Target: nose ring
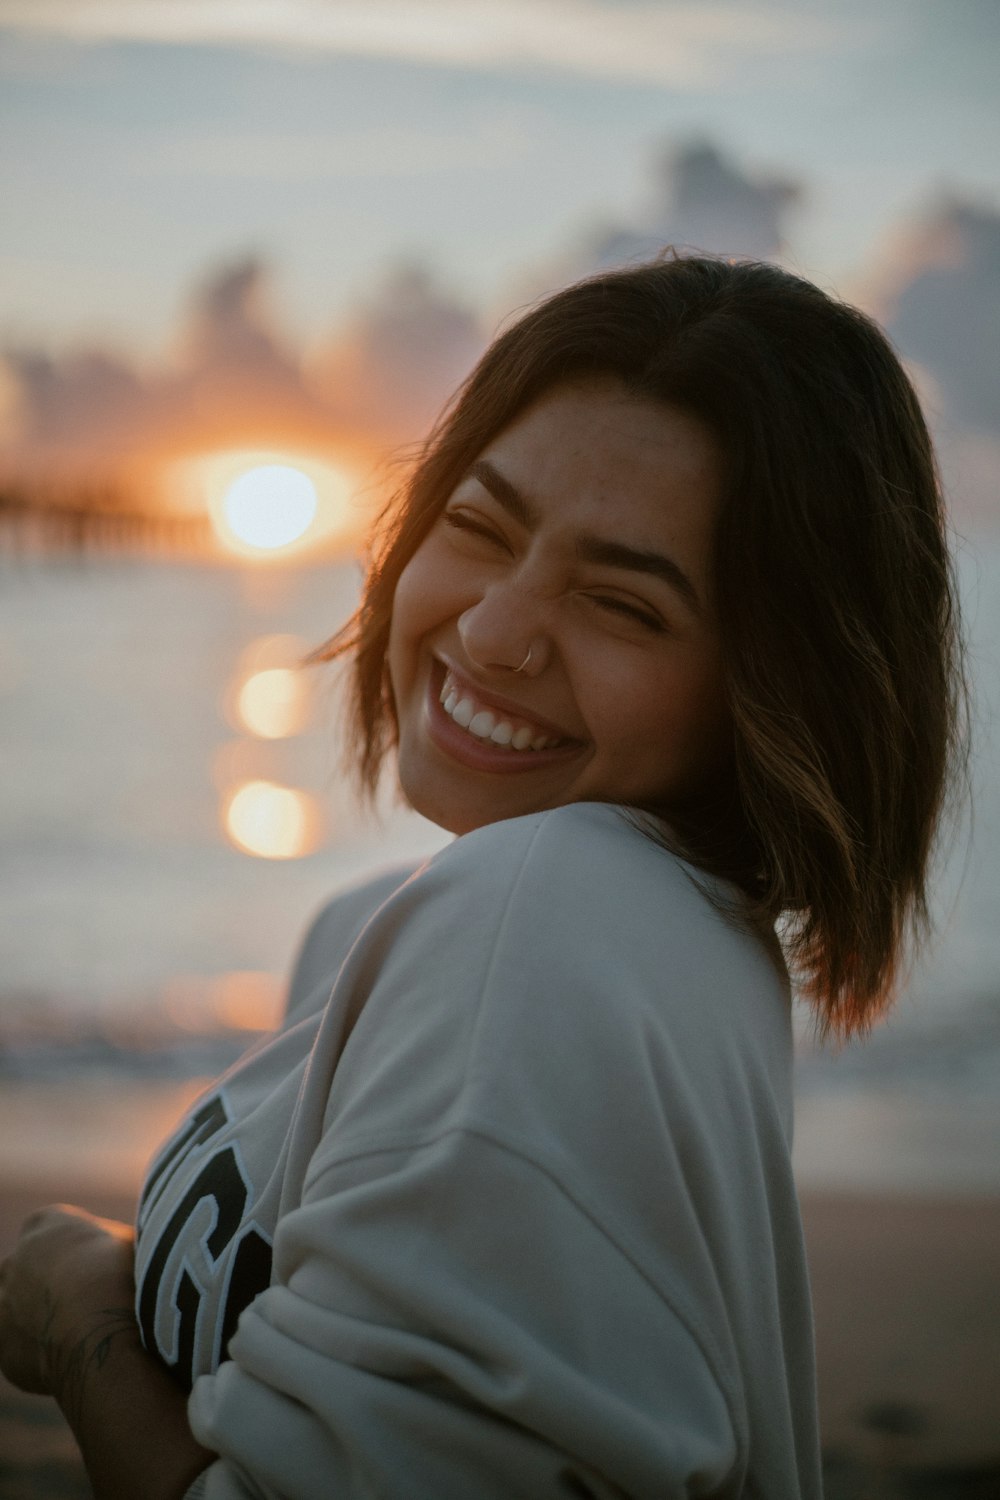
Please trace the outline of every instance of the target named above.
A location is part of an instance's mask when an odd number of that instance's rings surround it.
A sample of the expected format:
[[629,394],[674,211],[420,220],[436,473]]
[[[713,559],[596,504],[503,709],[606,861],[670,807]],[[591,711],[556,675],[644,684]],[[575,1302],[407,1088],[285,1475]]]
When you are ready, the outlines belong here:
[[525,670],[529,664],[532,653],[532,647],[529,646],[526,656],[520,665],[512,670],[516,673],[519,673]]

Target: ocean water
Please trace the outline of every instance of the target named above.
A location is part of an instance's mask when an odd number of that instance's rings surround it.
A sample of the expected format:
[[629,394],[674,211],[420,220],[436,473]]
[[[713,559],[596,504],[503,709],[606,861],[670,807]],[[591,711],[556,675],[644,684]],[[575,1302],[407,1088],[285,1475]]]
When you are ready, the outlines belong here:
[[[310,669],[310,723],[291,739],[263,741],[238,723],[231,704],[254,649],[278,635],[314,646],[346,619],[358,594],[356,565],[246,569],[102,558],[69,562],[6,560],[0,571],[0,1068],[12,1091],[15,1129],[28,1089],[109,1073],[121,1082],[184,1077],[220,1066],[280,1001],[281,986],[308,918],[337,887],[368,870],[433,852],[447,840],[441,831],[400,807],[386,806],[380,823],[360,814],[337,758],[343,698],[336,668]],[[835,1053],[816,1048],[806,1015],[799,1015],[798,1153],[804,1177],[822,1185],[1000,1190],[1000,749],[994,729],[1000,705],[1000,538],[964,543],[959,562],[975,697],[974,812],[957,832],[936,884],[939,938],[913,974],[895,1014],[870,1040]],[[290,861],[255,858],[234,847],[221,822],[227,788],[255,777],[299,788],[322,808],[324,832],[316,852]],[[219,1004],[219,994],[243,996],[243,1008]]]

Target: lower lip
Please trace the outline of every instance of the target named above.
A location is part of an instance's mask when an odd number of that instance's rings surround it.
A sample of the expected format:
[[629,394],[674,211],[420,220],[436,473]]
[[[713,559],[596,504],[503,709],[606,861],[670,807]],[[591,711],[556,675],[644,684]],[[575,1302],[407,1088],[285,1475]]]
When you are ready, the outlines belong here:
[[475,738],[462,728],[445,712],[440,700],[443,672],[437,671],[431,673],[427,701],[427,717],[430,740],[440,751],[472,770],[503,774],[520,774],[534,772],[564,763],[578,754],[581,746],[578,741],[540,751],[515,751],[499,747],[489,741]]

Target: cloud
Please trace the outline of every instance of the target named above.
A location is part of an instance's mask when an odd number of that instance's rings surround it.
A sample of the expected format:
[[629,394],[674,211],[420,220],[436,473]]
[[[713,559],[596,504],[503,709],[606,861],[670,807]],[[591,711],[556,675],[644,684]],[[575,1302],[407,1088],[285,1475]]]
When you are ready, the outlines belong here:
[[715,253],[760,258],[779,256],[784,247],[784,220],[788,209],[799,200],[801,189],[791,180],[746,172],[709,142],[695,142],[663,151],[654,163],[652,198],[647,212],[632,225],[610,226],[595,236],[592,247],[596,267],[624,263],[651,253],[669,243]]
[[254,385],[299,387],[296,357],[282,341],[270,302],[269,274],[263,262],[255,256],[248,256],[218,270],[202,284],[192,301],[180,342],[180,363],[190,378],[244,378]]
[[[21,414],[20,428],[6,453],[9,465],[35,476],[85,473],[155,463],[174,452],[248,443],[318,445],[352,441],[381,452],[420,439],[485,347],[486,337],[478,312],[463,305],[420,264],[401,264],[385,276],[354,316],[323,339],[309,361],[282,331],[268,268],[254,256],[217,269],[192,296],[170,362],[142,374],[123,358],[99,350],[53,358],[33,349],[8,351],[7,370],[16,395],[6,408]],[[607,225],[585,237],[543,277],[548,288],[594,270],[648,255],[670,242],[730,253],[768,256],[782,248],[784,217],[799,189],[785,180],[747,172],[704,142],[658,155],[648,205],[627,223]]]
[[895,230],[881,252],[872,279],[871,304],[911,368],[934,434],[950,504],[963,527],[996,529],[1000,520],[1000,212],[990,206],[954,196],[941,199],[919,218]]
[[567,250],[547,263],[534,268],[519,280],[515,301],[526,301],[576,278],[651,257],[667,247],[754,258],[779,258],[785,249],[787,215],[802,198],[802,186],[790,178],[747,170],[708,141],[696,140],[677,146],[664,146],[653,157],[648,201],[625,220],[602,222],[572,239]]
[[543,0],[310,0],[103,0],[0,0],[0,24],[13,30],[92,42],[132,42],[242,46],[389,59],[454,68],[538,68],[633,83],[692,87],[723,77],[755,58],[809,54],[851,44],[872,29],[871,18],[835,19],[819,10],[778,3],[666,3],[662,0]]
[[485,342],[474,316],[434,285],[429,273],[407,266],[390,275],[348,327],[330,335],[307,371],[304,356],[281,331],[268,267],[252,255],[222,267],[207,277],[192,297],[170,359],[149,370],[99,348],[54,357],[32,347],[5,350],[0,366],[5,442],[0,452],[0,467],[9,483],[70,489],[112,482],[137,492],[167,459],[225,448],[291,447],[322,453],[336,449],[375,453],[422,436],[440,406],[470,368]]
[[928,370],[947,416],[967,426],[1000,436],[1000,212],[984,204],[953,198],[940,202],[923,217],[895,233],[881,258],[880,290],[875,294],[890,332],[902,353]]
[[385,279],[367,308],[317,357],[313,367],[313,384],[346,427],[372,434],[373,438],[398,442],[420,439],[435,419],[443,403],[472,368],[485,346],[485,336],[476,316],[436,286],[430,274],[420,265],[407,264],[397,267]]
[[262,419],[270,426],[317,424],[320,414],[306,392],[295,356],[284,347],[271,325],[264,267],[248,258],[211,276],[192,300],[173,358],[159,369],[143,370],[123,357],[97,348],[54,357],[32,348],[14,347],[3,352],[7,381],[15,392],[2,462],[6,475],[55,484],[113,479],[138,464],[152,463],[185,442],[191,446],[220,431],[240,437]]

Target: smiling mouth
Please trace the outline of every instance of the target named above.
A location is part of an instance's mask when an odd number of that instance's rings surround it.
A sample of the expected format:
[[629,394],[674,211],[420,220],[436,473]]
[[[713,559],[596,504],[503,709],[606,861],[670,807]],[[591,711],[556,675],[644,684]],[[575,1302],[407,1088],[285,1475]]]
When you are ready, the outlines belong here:
[[481,742],[516,753],[533,753],[570,744],[568,739],[552,735],[531,720],[506,714],[488,707],[477,699],[474,692],[458,682],[450,669],[446,674],[438,697],[443,710],[456,725]]

